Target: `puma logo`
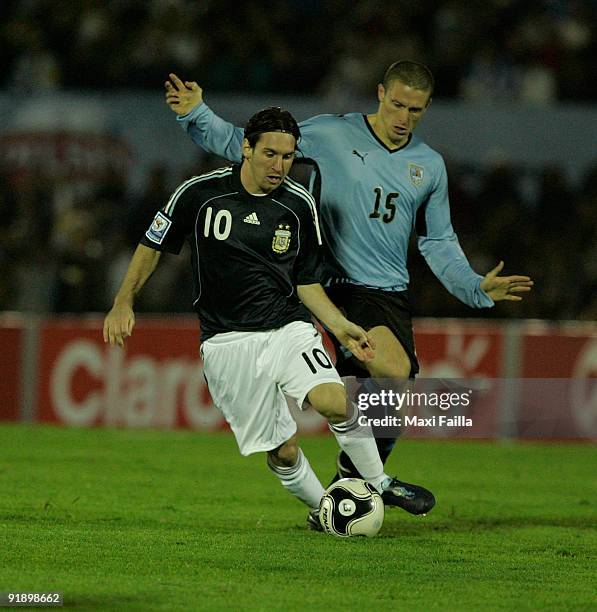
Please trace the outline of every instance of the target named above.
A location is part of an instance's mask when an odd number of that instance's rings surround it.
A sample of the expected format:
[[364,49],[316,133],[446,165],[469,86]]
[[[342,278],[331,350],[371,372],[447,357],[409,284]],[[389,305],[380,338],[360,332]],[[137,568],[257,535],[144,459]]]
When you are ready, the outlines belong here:
[[365,158],[368,154],[369,153],[360,154],[357,150],[353,150],[352,153],[353,154],[360,158],[363,163],[364,165],[365,163]]

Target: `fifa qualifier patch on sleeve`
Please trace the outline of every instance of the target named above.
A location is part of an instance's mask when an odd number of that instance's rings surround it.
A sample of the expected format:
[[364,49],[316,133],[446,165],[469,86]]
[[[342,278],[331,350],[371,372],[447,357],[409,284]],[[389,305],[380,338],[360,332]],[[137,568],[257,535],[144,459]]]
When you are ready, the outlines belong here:
[[153,221],[150,227],[145,234],[148,239],[158,244],[162,244],[163,241],[172,223],[162,212],[158,211],[155,216]]
[[272,248],[275,253],[282,254],[287,252],[290,246],[291,238],[290,226],[280,224],[275,231],[274,236],[272,242]]
[[409,170],[409,176],[412,183],[417,187],[421,185],[423,181],[424,172],[424,168],[421,166],[410,162],[408,166]]

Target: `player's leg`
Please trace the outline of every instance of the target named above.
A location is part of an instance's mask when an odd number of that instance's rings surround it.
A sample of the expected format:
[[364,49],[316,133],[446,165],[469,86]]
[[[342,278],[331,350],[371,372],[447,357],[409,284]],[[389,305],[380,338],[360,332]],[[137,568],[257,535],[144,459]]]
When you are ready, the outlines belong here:
[[[340,447],[357,467],[360,477],[371,483],[382,495],[384,503],[401,507],[414,514],[421,514],[428,511],[435,501],[430,503],[427,490],[415,486],[410,490],[396,488],[397,481],[386,474],[370,427],[359,422],[358,411],[347,401],[345,389],[338,374],[326,356],[320,336],[311,325],[297,321],[277,331],[278,351],[281,357],[277,362],[277,374],[281,389],[302,407],[306,398],[314,409],[327,419],[330,427]],[[289,355],[287,346],[292,346],[293,350]]]
[[[376,326],[367,331],[375,343],[376,348],[374,358],[369,362],[360,364],[361,368],[365,368],[370,378],[364,381],[362,391],[370,394],[380,392],[380,387],[374,379],[379,378],[397,380],[408,380],[412,366],[411,359],[399,340],[387,326]],[[339,453],[337,460],[337,473],[332,482],[342,477],[358,477],[358,471],[348,456],[344,453]],[[376,437],[376,442],[381,459],[384,465],[397,441],[397,437]]]
[[298,445],[296,435],[291,438],[279,446],[267,452],[267,462],[270,469],[279,479],[284,488],[308,506],[310,510],[317,510],[324,490],[319,480],[313,471],[306,457]]
[[430,511],[436,503],[432,493],[423,487],[389,477],[385,472],[370,427],[359,422],[359,412],[347,400],[346,394],[343,386],[335,383],[323,383],[316,386],[308,392],[309,404],[328,420],[330,429],[334,434],[340,447],[358,471],[359,476],[372,484],[380,493],[385,504],[400,507],[413,514],[424,514]]
[[311,509],[317,508],[324,491],[320,482],[297,444],[296,435],[296,424],[290,413],[285,398],[272,377],[268,356],[272,332],[233,332],[214,336],[202,345],[205,375],[214,404],[223,414],[233,431],[242,456],[258,452],[268,452],[268,467],[274,472],[286,489]]
[[[380,490],[382,482],[388,478],[384,471],[370,427],[364,427],[358,421],[358,415],[356,410],[347,411],[347,401],[345,388],[338,374],[325,351],[320,335],[311,324],[303,322],[294,322],[277,331],[276,348],[272,347],[272,355],[278,352],[279,357],[275,363],[277,380],[283,392],[295,399],[301,409],[307,397],[311,406],[327,420],[339,444],[357,466],[362,477]],[[292,347],[292,351],[288,352],[288,347]]]
[[388,477],[384,472],[382,463],[370,427],[362,426],[358,420],[358,411],[354,409],[349,411],[345,388],[340,382],[329,383],[323,382],[310,389],[307,394],[309,404],[328,421],[330,429],[336,438],[340,447],[358,469],[360,476],[381,491],[382,484]]
[[[390,477],[385,473],[370,426],[359,421],[359,411],[347,401],[346,392],[339,376],[325,352],[319,333],[315,333],[312,325],[296,321],[274,332],[276,337],[270,348],[277,380],[283,392],[296,400],[301,408],[307,397],[312,407],[327,419],[340,446],[357,468],[361,477],[369,482],[381,492],[384,503],[401,507],[414,514],[425,513],[433,507],[435,500],[429,491],[415,485],[408,485]],[[288,351],[288,346],[293,347],[292,351]]]
[[[407,384],[413,369],[413,362],[411,357],[404,348],[401,342],[387,326],[376,326],[367,332],[376,345],[376,354],[373,360],[365,364],[371,376],[363,383],[364,391],[375,394],[381,390],[375,379],[383,379],[402,380]],[[385,483],[385,489],[382,495],[384,502],[393,505],[397,505],[414,514],[424,514],[431,510],[435,504],[435,499],[432,493],[423,487],[393,478],[391,483]],[[358,467],[345,452],[338,456],[337,462],[338,472],[345,478],[358,473]],[[376,442],[380,457],[384,465],[397,440],[394,436],[389,438],[378,436]],[[419,364],[415,362],[416,372]]]
[[368,333],[375,343],[376,348],[374,357],[371,361],[364,364],[371,377],[378,378],[407,379],[411,376],[411,360],[409,356],[399,340],[389,327],[379,325],[369,329]]
[[[360,363],[353,359],[348,363],[345,359],[339,363],[339,371],[341,375],[355,375],[360,378],[370,376],[364,380],[362,391],[369,393],[376,393],[380,391],[378,379],[389,379],[408,383],[408,379],[414,379],[419,369],[415,348],[410,305],[407,292],[388,292],[369,289],[352,285],[337,285],[329,290],[331,299],[343,310],[348,318],[366,329],[376,342],[376,355],[370,363]],[[410,501],[404,505],[398,504],[409,512],[417,514],[429,511],[435,503],[433,495],[425,488],[393,479],[394,485],[399,495],[410,495]],[[343,477],[359,477],[358,470],[347,454],[340,451],[336,463],[337,472],[332,482]],[[396,442],[396,437],[379,436],[375,437],[379,453],[384,465]]]
[[[396,380],[405,380],[416,375],[419,368],[415,348],[410,305],[407,292],[390,292],[375,290],[348,284],[332,286],[327,290],[331,298],[345,313],[348,318],[369,331],[376,341],[376,353],[372,362],[362,363],[348,356],[340,350],[337,368],[341,376],[356,376],[360,378],[372,378],[364,382],[365,392],[374,393],[380,391],[374,378],[384,378]],[[337,473],[335,478],[356,476],[356,471],[346,455],[340,454],[337,460]],[[384,464],[396,443],[396,438],[376,437],[378,449]]]
[[[378,378],[408,381],[411,370],[411,359],[391,330],[384,326],[377,326],[368,332],[376,344],[376,355],[370,368],[371,377],[364,382],[363,391],[370,393],[377,393],[380,389],[376,381]],[[429,512],[435,504],[435,499],[432,493],[424,487],[393,478],[391,483],[386,483],[387,490],[382,494],[385,503],[399,506],[414,514],[423,514]],[[353,477],[359,477],[359,471],[358,466],[344,450],[337,457],[337,473],[332,482],[340,478]],[[396,442],[396,438],[379,436],[375,439],[380,457],[384,465]]]

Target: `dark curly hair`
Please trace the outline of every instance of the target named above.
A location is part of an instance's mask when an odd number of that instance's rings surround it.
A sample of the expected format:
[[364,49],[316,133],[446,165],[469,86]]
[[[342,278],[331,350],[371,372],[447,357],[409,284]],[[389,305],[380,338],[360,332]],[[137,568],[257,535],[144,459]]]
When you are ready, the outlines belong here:
[[244,132],[244,136],[248,141],[251,148],[254,148],[261,134],[268,132],[283,132],[293,135],[298,144],[301,135],[297,122],[289,112],[279,107],[269,107],[255,113],[249,120],[246,125]]

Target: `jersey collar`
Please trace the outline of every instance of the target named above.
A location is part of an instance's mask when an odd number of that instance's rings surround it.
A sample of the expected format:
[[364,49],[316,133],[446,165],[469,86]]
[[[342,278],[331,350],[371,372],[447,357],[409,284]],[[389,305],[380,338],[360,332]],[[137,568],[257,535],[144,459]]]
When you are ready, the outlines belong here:
[[400,147],[395,149],[391,149],[377,136],[372,127],[367,117],[364,113],[362,116],[366,126],[373,137],[377,142],[382,147],[387,151],[392,154],[401,151],[409,145],[412,139],[412,132],[410,133],[406,142]]

